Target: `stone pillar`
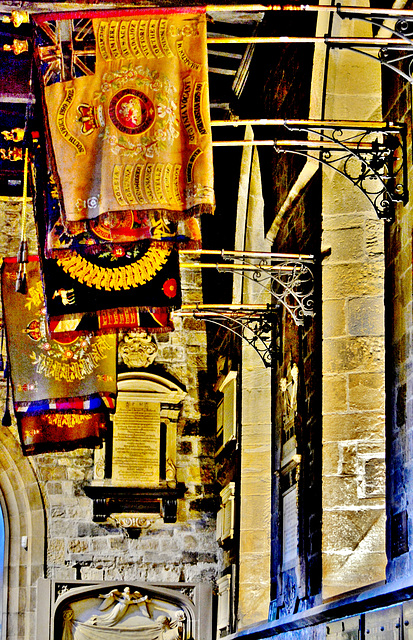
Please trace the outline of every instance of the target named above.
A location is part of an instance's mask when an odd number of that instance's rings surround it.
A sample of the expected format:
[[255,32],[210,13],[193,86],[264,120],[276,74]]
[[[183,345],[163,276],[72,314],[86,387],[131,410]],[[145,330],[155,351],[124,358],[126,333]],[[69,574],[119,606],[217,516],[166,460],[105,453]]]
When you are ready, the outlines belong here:
[[[266,369],[260,357],[247,343],[243,342],[242,349],[242,386],[240,500],[240,544],[239,561],[238,608],[239,628],[268,619],[270,596],[270,564],[271,550],[270,531],[271,509],[271,369]],[[254,149],[249,187],[247,220],[245,240],[245,250],[270,251],[269,243],[264,238],[263,213],[263,200],[261,190],[261,180],[257,150]],[[262,303],[269,303],[269,295],[258,285],[249,281],[243,281],[243,303],[257,302]]]
[[[412,315],[413,281],[412,265],[413,259],[412,244],[413,230],[412,197],[405,207],[398,206],[394,223],[386,227],[386,287],[387,301],[386,308],[387,350],[388,367],[387,374],[387,412],[388,427],[387,431],[388,453],[387,473],[388,477],[387,512],[387,547],[388,553],[387,582],[402,578],[409,574],[413,556],[412,531],[413,507],[413,378],[413,332]],[[393,73],[385,87],[386,102],[384,106],[383,119],[397,119],[397,122],[406,122],[408,132],[411,125],[412,101],[412,91],[411,86]],[[412,158],[412,145],[411,136],[407,135],[406,158]],[[408,159],[409,181],[412,185],[413,166]]]
[[[384,288],[383,225],[365,196],[349,182],[327,167],[323,173],[322,249],[332,251],[322,262],[323,388],[323,535],[322,542],[323,564],[323,594],[325,598],[383,580],[385,576],[385,447]],[[379,64],[351,51],[332,50],[329,57],[325,119],[381,120],[381,72]],[[335,18],[333,35],[371,36],[371,27],[360,21]]]

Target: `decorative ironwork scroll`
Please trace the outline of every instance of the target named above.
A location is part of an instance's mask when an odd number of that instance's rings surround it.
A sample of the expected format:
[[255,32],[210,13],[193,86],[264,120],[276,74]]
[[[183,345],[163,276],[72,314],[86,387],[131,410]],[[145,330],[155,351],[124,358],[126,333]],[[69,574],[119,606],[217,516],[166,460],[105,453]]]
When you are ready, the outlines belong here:
[[[352,182],[369,199],[379,218],[389,221],[393,221],[396,202],[408,202],[406,148],[406,129],[403,123],[365,122],[338,120],[270,120],[224,120],[220,126],[239,126],[244,124],[274,126],[283,126],[290,131],[300,132],[311,135],[310,139],[287,139],[221,140],[212,142],[214,147],[251,146],[273,146],[278,153],[292,153],[313,159],[332,168]],[[212,125],[217,126],[219,121],[213,121]]]
[[280,316],[276,309],[269,306],[267,310],[247,311],[231,311],[223,307],[221,310],[215,309],[212,311],[180,311],[175,313],[182,316],[189,315],[224,328],[249,344],[258,354],[266,367],[271,367],[276,358],[280,357],[280,339],[281,335]]
[[[337,5],[337,14],[344,19],[358,19],[369,23],[375,27],[388,31],[390,35],[397,38],[398,42],[393,44],[390,42],[385,46],[380,46],[379,42],[374,38],[367,44],[360,45],[351,43],[342,45],[331,44],[335,48],[344,48],[349,49],[378,61],[383,65],[399,75],[410,83],[413,83],[413,18],[403,16],[403,10],[400,10],[400,17],[392,15],[384,16],[382,12],[375,15],[374,11],[370,14],[362,14],[354,15],[348,12],[348,8],[341,7],[340,2]],[[382,23],[384,19],[389,20],[397,20],[393,29],[387,24]],[[404,70],[406,66],[407,61],[407,72]],[[371,52],[366,51],[367,47]]]
[[221,273],[234,273],[259,284],[261,288],[271,295],[271,304],[250,303],[246,304],[184,304],[179,311],[173,313],[177,316],[193,316],[222,327],[229,331],[252,346],[261,358],[265,366],[271,366],[281,352],[281,317],[280,310],[282,305],[292,317],[296,325],[303,325],[305,317],[314,315],[314,279],[313,266],[315,262],[314,256],[310,255],[271,253],[263,252],[203,250],[184,250],[180,254],[195,255],[214,255],[225,262],[204,263],[200,262],[181,262],[181,268],[214,268]]
[[327,122],[317,126],[309,125],[284,125],[291,131],[304,131],[319,136],[320,140],[306,148],[300,147],[282,149],[300,155],[313,157],[342,175],[363,192],[373,206],[379,218],[389,221],[394,220],[394,209],[397,202],[407,203],[408,199],[406,167],[406,137],[403,125],[390,125],[388,129],[358,126],[357,123],[347,124],[340,123],[334,124]]
[[[290,260],[280,261],[274,264],[264,259],[255,264],[243,258],[242,263],[245,269],[235,271],[238,275],[259,283],[263,289],[267,291],[277,303],[282,304],[291,315],[296,325],[303,325],[305,316],[314,316],[314,278],[311,266],[313,261],[309,259],[308,264],[300,260]],[[225,265],[217,264],[217,271],[226,273],[230,270]]]

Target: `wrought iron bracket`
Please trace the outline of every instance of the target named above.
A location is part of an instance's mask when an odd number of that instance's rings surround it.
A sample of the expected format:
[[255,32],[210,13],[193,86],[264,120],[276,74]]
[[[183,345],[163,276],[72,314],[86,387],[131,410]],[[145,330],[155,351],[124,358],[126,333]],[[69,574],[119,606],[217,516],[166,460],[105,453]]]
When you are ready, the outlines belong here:
[[[300,257],[296,255],[227,251],[219,252],[222,259],[232,264],[219,263],[211,264],[199,263],[185,264],[186,267],[214,267],[221,273],[225,272],[236,274],[257,284],[271,296],[271,304],[231,304],[227,305],[185,304],[174,314],[185,317],[189,315],[224,328],[249,344],[257,352],[266,367],[271,366],[276,358],[280,357],[281,349],[280,343],[282,334],[281,327],[281,307],[283,306],[291,316],[297,326],[303,325],[305,316],[314,316],[314,281],[313,266],[315,261],[313,256]],[[205,251],[205,253],[217,253]]]
[[[346,124],[342,122],[335,124],[327,121],[319,126],[297,125],[284,124],[289,131],[304,131],[313,136],[306,147],[302,142],[286,147],[278,146],[275,140],[276,151],[289,152],[312,158],[333,169],[346,178],[364,194],[373,206],[379,218],[389,221],[394,221],[396,203],[401,202],[406,204],[408,200],[407,175],[406,129],[404,124],[390,125],[386,128],[359,126],[355,123]],[[314,135],[318,136],[318,140],[314,142]]]
[[[371,39],[371,43],[362,45],[352,44],[330,44],[334,48],[344,48],[349,49],[378,61],[383,65],[399,75],[413,85],[413,19],[409,17],[405,17],[395,16],[390,14],[386,16],[382,12],[378,15],[374,15],[374,8],[373,13],[365,14],[361,13],[355,14],[348,12],[341,8],[341,3],[337,3],[337,15],[344,19],[358,19],[367,22],[376,27],[387,30],[390,34],[396,36],[399,41],[396,45],[389,44],[384,47],[379,45],[374,42],[374,38]],[[383,24],[383,20],[389,20],[396,21],[394,28],[392,28],[387,24]],[[407,61],[408,72],[402,70]],[[404,45],[400,44],[400,39],[404,41]],[[370,49],[369,53],[366,48]]]
[[[304,325],[304,316],[314,316],[314,275],[312,270],[313,260],[290,259],[278,260],[274,264],[271,259],[261,259],[257,264],[244,258],[232,258],[239,266],[243,265],[245,269],[236,270],[230,269],[224,264],[217,264],[217,271],[222,272],[233,272],[260,285],[272,298],[272,303],[282,304],[290,314],[296,325]],[[223,251],[224,260],[225,255]]]
[[[264,310],[230,312],[223,307],[221,310],[217,309],[209,311],[193,310],[190,314],[192,317],[201,319],[209,323],[223,328],[232,333],[250,345],[260,357],[266,367],[271,367],[275,360],[281,358],[281,321],[279,309],[269,306]],[[188,315],[190,312],[176,312],[180,315]]]

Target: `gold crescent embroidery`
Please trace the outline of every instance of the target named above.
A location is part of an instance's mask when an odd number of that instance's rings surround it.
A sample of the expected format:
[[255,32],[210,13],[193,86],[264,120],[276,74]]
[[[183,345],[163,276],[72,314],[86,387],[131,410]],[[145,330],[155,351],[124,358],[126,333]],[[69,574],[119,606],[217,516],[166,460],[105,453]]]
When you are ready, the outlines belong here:
[[159,242],[151,245],[147,252],[135,262],[130,265],[112,268],[99,266],[90,262],[78,254],[74,251],[68,256],[57,259],[57,264],[74,279],[84,284],[109,291],[114,290],[124,290],[136,287],[149,281],[160,271],[167,261],[173,249],[165,243]]

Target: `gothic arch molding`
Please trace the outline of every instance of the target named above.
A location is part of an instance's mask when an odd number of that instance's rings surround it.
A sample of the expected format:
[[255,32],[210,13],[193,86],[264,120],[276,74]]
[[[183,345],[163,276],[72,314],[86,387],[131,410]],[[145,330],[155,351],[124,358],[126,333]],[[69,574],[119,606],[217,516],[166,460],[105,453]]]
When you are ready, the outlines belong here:
[[39,577],[44,577],[45,557],[45,514],[41,492],[31,460],[23,456],[19,445],[9,429],[1,429],[0,434],[0,503],[4,515],[6,546],[5,550],[4,573],[2,640],[13,640],[21,637],[27,640],[34,637],[35,629],[35,600],[33,590]]

